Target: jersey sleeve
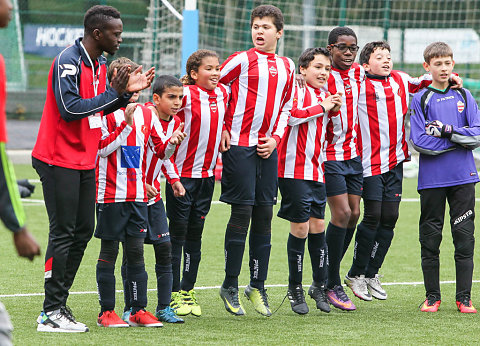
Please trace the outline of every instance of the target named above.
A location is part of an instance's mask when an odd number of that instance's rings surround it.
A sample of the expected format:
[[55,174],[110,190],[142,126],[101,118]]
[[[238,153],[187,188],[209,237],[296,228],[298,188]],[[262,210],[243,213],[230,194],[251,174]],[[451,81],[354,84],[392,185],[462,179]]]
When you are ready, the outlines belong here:
[[452,125],[452,135],[450,140],[453,142],[461,145],[468,149],[472,150],[480,146],[480,116],[478,108],[476,101],[468,90],[464,89],[467,100],[465,100],[466,105],[465,109],[468,126],[466,127],[459,127]]
[[420,101],[420,95],[416,95],[412,100],[411,107],[411,114],[410,121],[411,125],[410,140],[413,146],[419,153],[429,155],[438,155],[455,149],[455,145],[451,141],[446,138],[439,138],[427,135],[425,128],[425,118],[421,108]]
[[423,75],[419,77],[412,77],[407,74],[405,74],[407,78],[408,90],[410,94],[416,93],[422,89],[428,86],[432,83],[432,78],[430,74],[429,73]]
[[52,84],[58,108],[63,119],[68,122],[81,119],[98,112],[105,111],[105,113],[114,111],[124,105],[130,96],[129,94],[119,95],[114,88],[108,88],[101,94],[95,97],[86,99],[81,97],[78,88],[78,82],[81,78],[79,65],[74,56],[70,56],[67,49],[56,58],[53,64]]
[[220,82],[224,84],[229,85],[236,79],[240,76],[242,69],[242,57],[241,52],[237,52],[228,57],[221,66],[221,71]]
[[168,159],[163,161],[162,167],[161,167],[163,175],[164,175],[167,181],[171,185],[180,180],[177,166],[176,165],[174,160],[174,156],[173,156]]
[[286,59],[289,63],[289,67],[290,71],[288,84],[286,92],[282,101],[282,103],[279,116],[275,125],[272,130],[272,136],[276,141],[278,145],[285,131],[293,104],[295,90],[295,65],[291,59],[287,58]]
[[176,149],[176,145],[170,143],[169,139],[163,133],[162,127],[157,117],[152,115],[152,127],[149,140],[154,149],[154,152],[157,157],[162,160],[166,160],[170,158]]
[[128,125],[126,121],[122,122],[119,127],[115,127],[116,122],[114,113],[110,113],[102,118],[102,137],[99,143],[98,155],[102,157],[106,157],[112,153],[119,148],[122,144],[126,143],[128,135],[132,132],[133,128]]
[[290,116],[288,120],[288,126],[293,126],[301,124],[324,115],[324,108],[319,104],[307,107],[303,107],[303,102],[305,89],[301,89],[297,84],[295,90],[292,106],[292,108],[290,112]]

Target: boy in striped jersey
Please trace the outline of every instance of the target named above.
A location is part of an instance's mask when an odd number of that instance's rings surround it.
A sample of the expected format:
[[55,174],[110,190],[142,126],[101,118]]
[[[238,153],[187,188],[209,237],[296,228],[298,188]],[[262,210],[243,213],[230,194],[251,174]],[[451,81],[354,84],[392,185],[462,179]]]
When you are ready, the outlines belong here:
[[[172,277],[171,244],[164,204],[161,197],[160,189],[161,170],[166,174],[166,167],[174,165],[169,159],[161,160],[156,156],[153,148],[149,145],[147,149],[146,169],[145,173],[148,202],[148,233],[144,243],[153,244],[155,256],[155,271],[157,282],[157,306],[155,315],[161,322],[174,323],[181,323],[185,321],[178,317],[174,310],[170,305],[172,289]],[[169,138],[181,123],[176,115],[180,107],[183,96],[183,85],[176,77],[167,75],[158,76],[152,86],[153,94],[153,101],[145,104],[159,119],[165,137]],[[122,318],[127,323],[131,312],[131,303],[129,285],[126,275],[127,271],[127,261],[126,254],[124,250],[122,269],[121,269],[124,291],[125,306]],[[168,181],[179,195],[184,195],[185,191],[180,181],[178,179]]]
[[317,308],[326,312],[330,312],[325,290],[326,281],[327,251],[325,236],[324,218],[326,201],[326,195],[324,182],[322,153],[328,116],[336,116],[341,104],[341,94],[331,95],[321,89],[328,79],[331,67],[330,54],[326,48],[309,48],[303,52],[299,59],[299,69],[307,85],[303,88],[296,87],[292,109],[285,135],[280,143],[278,152],[279,158],[278,170],[279,186],[282,196],[281,207],[277,216],[290,221],[290,232],[287,244],[287,249],[289,268],[289,285],[287,294],[293,311],[299,314],[305,314],[309,311],[305,299],[302,284],[303,262],[305,243],[308,236],[308,247],[312,264],[313,282],[307,293],[316,301]]
[[254,47],[246,51],[234,53],[221,66],[221,82],[232,86],[232,98],[225,116],[225,130],[222,135],[221,149],[223,153],[222,193],[220,200],[231,205],[231,216],[226,228],[225,239],[225,279],[219,292],[227,311],[235,315],[245,315],[238,296],[238,277],[240,273],[247,234],[250,222],[249,250],[250,282],[245,291],[245,295],[254,305],[256,311],[265,316],[271,315],[264,283],[267,277],[271,245],[271,221],[277,197],[277,154],[276,147],[283,135],[293,102],[294,76],[295,67],[292,59],[275,55],[278,40],[283,34],[283,14],[276,6],[262,5],[252,11],[250,24]]
[[[374,297],[383,300],[388,297],[380,282],[378,272],[384,260],[392,240],[397,219],[402,192],[403,164],[410,156],[405,138],[404,120],[408,109],[409,93],[415,93],[430,84],[432,79],[430,73],[414,79],[404,72],[392,70],[393,64],[388,43],[384,41],[377,41],[366,44],[360,55],[360,63],[366,69],[365,92],[360,95],[358,110],[361,133],[359,137],[359,145],[362,149],[362,161],[364,182],[363,186],[364,214],[362,222],[358,225],[355,240],[355,251],[352,265],[345,279],[345,283],[350,287],[355,295],[361,299],[369,301]],[[454,80],[461,83],[458,77],[451,75]]]
[[[97,224],[94,236],[101,239],[101,248],[97,265],[97,284],[101,309],[97,322],[98,326],[111,327],[144,326],[149,327],[159,327],[163,324],[145,310],[147,303],[147,275],[144,264],[143,245],[148,226],[148,211],[147,206],[148,198],[146,185],[147,147],[151,147],[158,158],[167,159],[172,155],[176,147],[184,138],[186,134],[182,132],[182,124],[168,140],[163,134],[162,128],[157,117],[146,107],[131,103],[124,109],[120,109],[107,115],[102,121],[102,137],[99,147],[96,171],[97,183]],[[128,324],[118,317],[114,311],[115,301],[115,279],[114,272],[119,242],[123,242],[126,255],[126,274],[130,296],[131,312]]]

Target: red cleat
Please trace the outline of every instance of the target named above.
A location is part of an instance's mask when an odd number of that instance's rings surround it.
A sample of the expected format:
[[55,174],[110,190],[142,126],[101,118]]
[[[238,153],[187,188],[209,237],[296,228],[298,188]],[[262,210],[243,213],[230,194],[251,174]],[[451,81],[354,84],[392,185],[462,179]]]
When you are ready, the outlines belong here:
[[432,296],[430,296],[423,302],[425,303],[421,304],[421,311],[424,312],[437,312],[439,308],[441,302],[442,301],[437,298]]
[[102,315],[98,317],[97,322],[97,326],[102,327],[118,328],[125,327],[130,327],[128,326],[130,325],[125,322],[116,314],[114,310],[110,310],[112,311],[104,311]]
[[139,327],[163,327],[163,324],[152,314],[144,310],[139,310],[136,314],[131,314],[129,320],[129,324],[130,326]]
[[477,311],[474,307],[471,300],[467,298],[468,299],[464,299],[461,301],[456,301],[457,309],[458,307],[459,312],[464,313],[477,313]]

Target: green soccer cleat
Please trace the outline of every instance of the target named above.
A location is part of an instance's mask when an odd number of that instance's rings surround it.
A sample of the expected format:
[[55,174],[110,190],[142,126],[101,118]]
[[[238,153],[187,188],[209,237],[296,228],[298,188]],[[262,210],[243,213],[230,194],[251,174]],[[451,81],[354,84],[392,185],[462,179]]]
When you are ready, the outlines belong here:
[[191,313],[191,306],[186,303],[183,299],[183,295],[179,292],[172,292],[171,296],[171,300],[170,307],[174,310],[177,315],[181,316],[185,316]]
[[259,289],[252,287],[249,284],[246,288],[244,293],[248,300],[252,302],[256,311],[261,314],[268,317],[272,315],[268,303],[268,297],[266,293],[266,289]]
[[181,290],[180,293],[185,303],[189,305],[191,310],[191,314],[195,316],[200,317],[202,313],[200,305],[198,303],[194,289],[187,291]]
[[168,306],[164,309],[160,310],[155,313],[155,316],[159,321],[169,323],[184,323],[184,320],[176,315],[175,311],[169,306]]
[[232,314],[238,316],[245,315],[245,311],[239,299],[238,293],[238,289],[234,287],[225,288],[222,286],[219,293],[224,303],[226,310]]

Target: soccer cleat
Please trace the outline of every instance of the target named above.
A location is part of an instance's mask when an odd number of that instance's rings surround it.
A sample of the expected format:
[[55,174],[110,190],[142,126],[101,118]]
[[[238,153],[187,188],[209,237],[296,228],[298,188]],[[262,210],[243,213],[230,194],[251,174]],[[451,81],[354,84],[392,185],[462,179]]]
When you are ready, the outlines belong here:
[[437,312],[439,308],[441,301],[440,299],[434,296],[428,296],[426,299],[420,306],[422,312]]
[[129,325],[135,327],[163,327],[163,324],[152,314],[142,309],[135,313],[136,314],[131,314],[129,320]]
[[171,296],[171,300],[170,307],[174,309],[176,314],[180,316],[184,316],[190,314],[192,309],[191,306],[186,303],[183,299],[183,295],[179,292],[172,292]]
[[297,285],[292,289],[288,288],[287,293],[288,298],[290,301],[291,307],[294,312],[301,315],[309,313],[309,309],[307,304],[306,303],[303,289],[302,285]]
[[352,311],[356,310],[356,308],[352,301],[349,299],[342,286],[341,285],[337,285],[332,289],[328,289],[327,292],[327,297],[330,303],[335,307],[342,310],[348,311]]
[[197,301],[196,294],[194,290],[193,289],[189,291],[180,290],[180,294],[182,295],[183,300],[186,304],[190,306],[191,312],[191,314],[198,317],[201,316],[201,308]]
[[130,309],[123,312],[122,319],[124,322],[129,323],[129,318],[131,314],[132,309],[130,307]]
[[87,332],[89,331],[88,327],[84,324],[76,321],[71,312],[64,307],[50,312],[42,312],[37,319],[37,331],[42,332],[55,332],[72,333]]
[[371,301],[372,297],[368,290],[366,281],[364,275],[349,277],[347,273],[344,281],[347,286],[351,289],[354,294],[354,295],[363,300],[367,301]]
[[268,317],[272,315],[269,306],[268,301],[268,297],[265,289],[258,289],[251,286],[247,284],[244,294],[253,304],[256,311],[261,314]]
[[238,316],[245,315],[245,311],[239,299],[238,289],[234,287],[225,288],[221,285],[219,293],[224,303],[226,310],[232,314]]
[[459,300],[456,301],[456,304],[459,312],[464,313],[477,313],[477,310],[475,309],[469,296],[464,296],[466,297],[463,297]]
[[365,278],[367,285],[367,287],[372,297],[373,297],[380,300],[386,300],[387,298],[387,294],[385,290],[383,288],[379,279],[381,276],[375,273],[375,277],[371,278]]
[[114,310],[110,310],[112,311],[104,311],[102,315],[98,317],[97,322],[97,326],[102,327],[118,328],[123,327],[129,327],[129,324],[127,323],[123,320],[116,314]]
[[327,297],[326,293],[326,289],[322,286],[318,287],[312,283],[308,291],[308,295],[313,299],[315,300],[317,309],[320,309],[321,311],[329,313],[331,310]]
[[155,313],[155,316],[159,321],[169,323],[184,323],[184,320],[176,315],[174,309],[173,309],[169,306],[168,306],[164,309],[160,310]]

